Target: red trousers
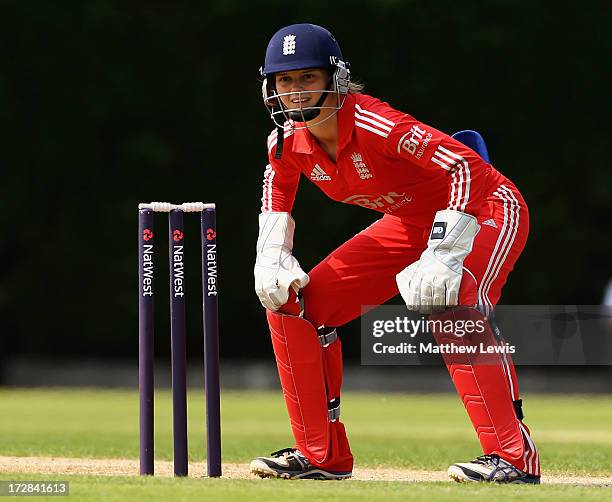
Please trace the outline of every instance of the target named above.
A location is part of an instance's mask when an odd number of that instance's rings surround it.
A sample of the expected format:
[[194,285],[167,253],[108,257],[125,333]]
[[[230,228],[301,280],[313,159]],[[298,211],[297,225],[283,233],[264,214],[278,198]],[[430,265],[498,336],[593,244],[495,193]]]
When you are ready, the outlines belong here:
[[[379,305],[397,295],[396,274],[418,259],[425,248],[430,229],[413,227],[409,221],[389,215],[385,215],[335,250],[309,272],[310,282],[302,291],[304,302],[304,317],[316,327],[338,327],[360,316],[363,305]],[[498,302],[503,287],[526,243],[529,227],[528,210],[518,190],[510,183],[505,183],[486,199],[479,217],[480,230],[475,239],[472,251],[464,262],[464,270],[459,299],[461,305],[490,308]],[[498,406],[489,396],[473,397],[471,387],[481,387],[470,375],[467,382],[461,381],[461,372],[467,368],[448,368],[471,419],[486,454],[495,452],[522,470],[539,476],[539,458],[526,426],[515,416],[505,418],[515,424],[510,432],[506,431],[509,440],[500,445],[495,423],[482,425],[482,416],[491,415],[491,407]],[[495,384],[492,391],[503,408],[501,414],[507,415],[511,401],[518,401],[519,390],[512,361],[505,356],[495,374],[481,374],[476,376]],[[335,471],[351,471],[353,461],[344,427],[339,419],[331,423],[331,443],[335,450],[320,467]],[[342,365],[341,346],[339,341],[323,349],[324,371],[328,396],[339,397],[342,380]],[[300,444],[300,450],[308,449]],[[308,457],[308,451],[301,451]]]

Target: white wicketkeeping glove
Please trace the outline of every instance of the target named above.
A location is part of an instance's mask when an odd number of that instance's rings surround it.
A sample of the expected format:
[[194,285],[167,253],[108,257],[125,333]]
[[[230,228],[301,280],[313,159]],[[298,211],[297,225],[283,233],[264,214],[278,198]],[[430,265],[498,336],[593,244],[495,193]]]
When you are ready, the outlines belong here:
[[257,255],[254,269],[255,291],[263,306],[270,310],[276,311],[288,301],[290,286],[296,289],[305,287],[309,283],[309,278],[292,254],[295,223],[290,214],[286,212],[266,212],[259,215],[259,235],[257,243]]
[[427,247],[418,260],[406,268],[395,277],[401,295],[409,309],[425,313],[442,310],[446,307],[457,306],[463,270],[463,262],[467,255],[471,252],[474,239],[480,228],[475,217],[455,210],[441,210],[436,213]]

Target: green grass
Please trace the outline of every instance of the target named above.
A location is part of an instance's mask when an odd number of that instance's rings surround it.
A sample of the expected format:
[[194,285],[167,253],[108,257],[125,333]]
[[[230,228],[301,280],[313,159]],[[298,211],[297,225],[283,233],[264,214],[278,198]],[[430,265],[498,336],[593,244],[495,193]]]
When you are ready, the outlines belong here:
[[[71,476],[51,477],[44,478],[70,481],[70,501],[113,501],[148,502],[156,500],[165,501],[243,501],[247,502],[294,501],[311,502],[321,500],[358,502],[383,501],[467,501],[472,502],[476,500],[533,501],[604,500],[612,495],[612,489],[600,487],[549,485],[533,486],[508,486],[464,485],[442,482],[413,483],[344,481],[340,482],[296,481],[272,480],[187,479],[157,478],[152,479],[117,477]],[[0,479],[31,480],[34,476],[0,474]],[[39,497],[35,500],[50,500],[56,502],[62,498]]]
[[[0,455],[114,458],[138,458],[138,400],[136,391],[79,390],[61,389],[52,390],[0,389]],[[604,487],[551,486],[529,487],[466,486],[447,483],[404,483],[349,481],[340,483],[286,482],[271,480],[154,479],[62,476],[71,480],[71,498],[94,500],[188,500],[205,495],[205,500],[227,499],[232,500],[311,500],[328,496],[340,500],[411,500],[416,499],[447,500],[472,499],[478,496],[499,496],[509,500],[527,495],[540,500],[612,496],[612,490]],[[442,470],[455,461],[466,460],[481,453],[466,413],[455,395],[421,395],[346,393],[343,397],[343,417],[358,466],[379,466]],[[544,473],[559,474],[612,476],[612,396],[524,396],[526,419],[540,450]],[[223,461],[248,462],[251,458],[293,444],[281,393],[222,392]],[[172,456],[170,393],[158,392],[156,399],[156,458],[169,460]],[[203,392],[194,389],[189,396],[190,457],[193,461],[205,458]],[[42,479],[31,475],[0,474],[0,479]]]

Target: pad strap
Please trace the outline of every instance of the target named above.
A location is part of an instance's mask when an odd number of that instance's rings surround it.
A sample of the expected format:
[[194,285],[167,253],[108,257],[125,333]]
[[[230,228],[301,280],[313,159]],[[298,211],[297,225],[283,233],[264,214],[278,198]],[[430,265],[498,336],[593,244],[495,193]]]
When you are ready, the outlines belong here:
[[328,415],[330,422],[333,422],[339,419],[340,415],[340,397],[336,397],[336,398],[329,401],[328,404]]
[[522,410],[522,399],[518,399],[518,400],[513,401],[513,403],[516,415],[519,420],[523,420],[524,418],[524,414]]
[[336,328],[331,328],[322,326],[317,330],[320,343],[323,348],[327,347],[333,342],[337,341],[338,337]]

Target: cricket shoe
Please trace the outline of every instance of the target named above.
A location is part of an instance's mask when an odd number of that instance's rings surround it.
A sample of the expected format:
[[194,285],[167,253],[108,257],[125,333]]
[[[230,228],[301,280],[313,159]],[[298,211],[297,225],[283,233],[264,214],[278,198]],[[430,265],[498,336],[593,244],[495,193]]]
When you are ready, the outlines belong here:
[[470,462],[453,464],[448,469],[448,475],[454,480],[458,482],[484,482],[499,483],[528,484],[540,484],[540,477],[528,474],[523,472],[501,458],[497,455],[483,455]]
[[327,471],[312,465],[304,455],[298,450],[294,448],[286,448],[273,453],[268,457],[258,457],[250,463],[250,469],[252,473],[262,478],[306,479],[331,480],[340,480],[352,477],[352,472],[339,472]]

